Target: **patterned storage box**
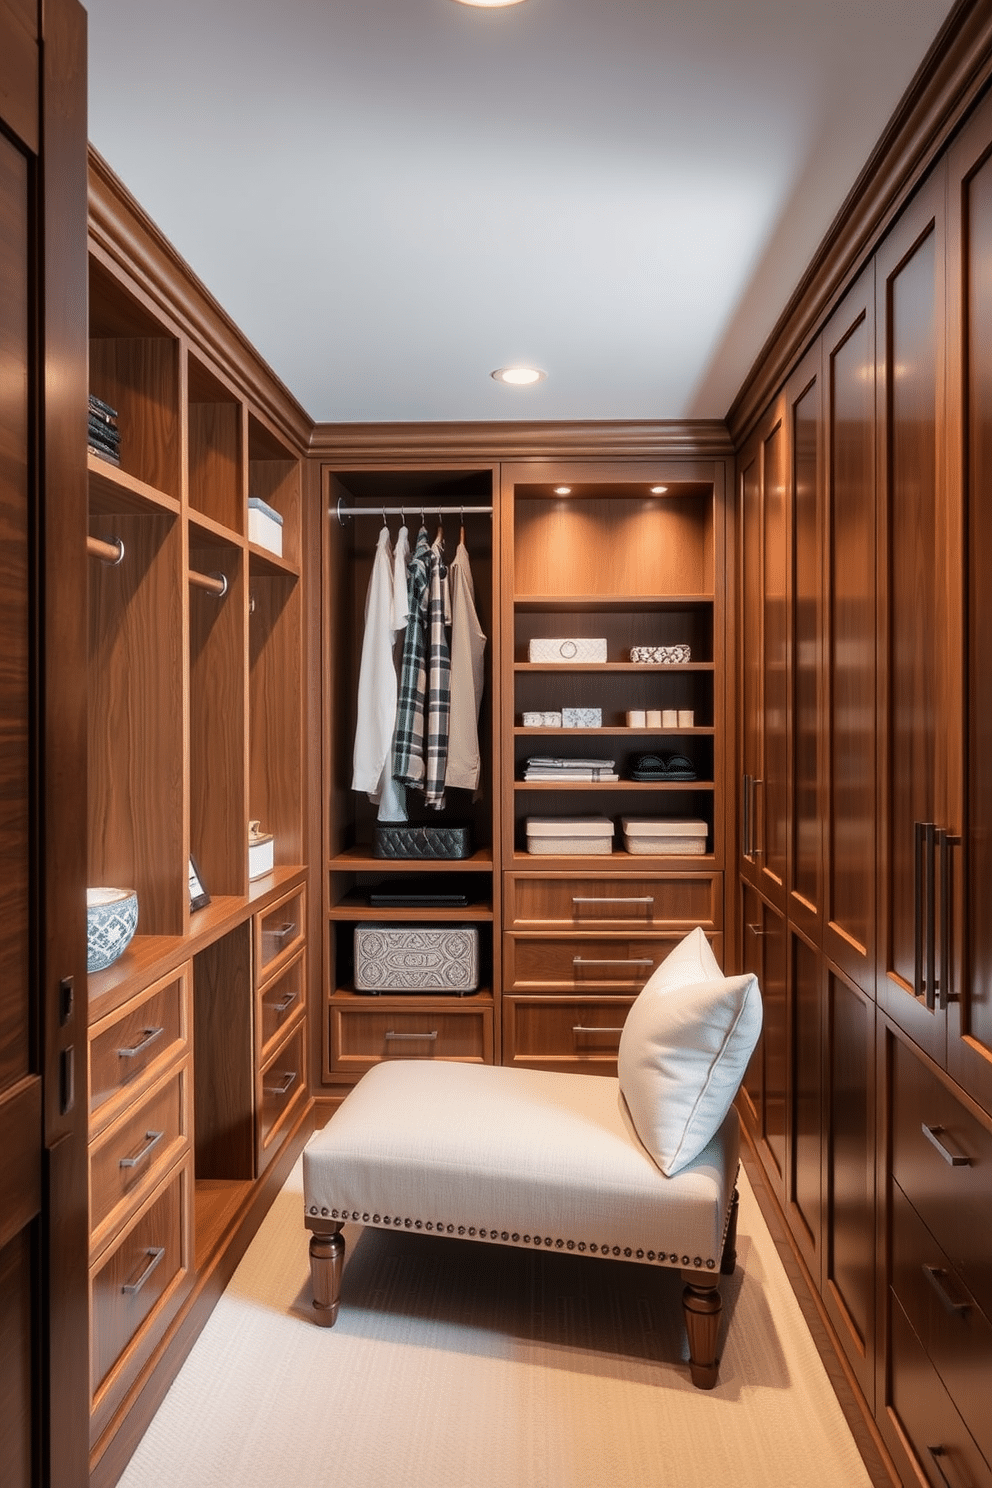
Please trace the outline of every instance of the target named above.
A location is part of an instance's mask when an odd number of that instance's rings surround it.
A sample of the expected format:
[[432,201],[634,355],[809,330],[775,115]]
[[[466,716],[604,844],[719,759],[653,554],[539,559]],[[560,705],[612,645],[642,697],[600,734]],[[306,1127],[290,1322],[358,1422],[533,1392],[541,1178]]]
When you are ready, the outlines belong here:
[[406,992],[463,995],[477,990],[479,973],[479,940],[477,927],[364,924],[354,929],[355,990],[364,993]]
[[630,652],[630,661],[634,663],[660,665],[688,664],[691,658],[691,647],[685,644],[666,646],[633,646]]
[[523,727],[539,727],[560,728],[562,724],[562,711],[523,711]]
[[396,859],[460,859],[469,857],[472,851],[470,830],[467,825],[454,826],[403,824],[377,824],[373,830],[373,856],[377,858]]
[[605,663],[607,659],[607,640],[603,638],[577,638],[539,638],[530,640],[528,650],[528,660],[533,663],[575,662],[584,663]]

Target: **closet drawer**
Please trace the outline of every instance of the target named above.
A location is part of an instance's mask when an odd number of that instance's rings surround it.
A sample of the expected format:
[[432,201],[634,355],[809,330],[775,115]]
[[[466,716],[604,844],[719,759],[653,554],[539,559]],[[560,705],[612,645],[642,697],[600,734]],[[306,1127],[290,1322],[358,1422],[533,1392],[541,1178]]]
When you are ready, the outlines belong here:
[[[682,938],[681,932],[652,937],[638,936],[597,937],[586,935],[537,936],[509,933],[504,936],[504,986],[507,991],[570,992],[586,991],[635,994],[639,992],[654,970]],[[722,954],[722,934],[709,937],[718,961]]]
[[618,1048],[623,1025],[633,999],[620,997],[576,998],[561,996],[548,998],[506,997],[503,1003],[504,1029],[504,1063],[517,1066],[611,1075],[616,1075]]
[[150,1199],[124,1236],[91,1276],[91,1378],[94,1400],[116,1383],[115,1396],[127,1386],[120,1373],[116,1381],[110,1377],[126,1365],[128,1379],[157,1339],[178,1301],[181,1282],[190,1267],[190,1174],[188,1158]]
[[372,1008],[364,998],[345,1005],[332,1003],[329,1011],[331,1052],[335,1069],[363,1071],[384,1059],[434,1058],[493,1063],[493,1013],[491,1003],[479,1006],[412,1007],[410,1001],[377,997]]
[[117,1122],[106,1129],[90,1148],[90,1211],[92,1255],[97,1256],[108,1240],[175,1161],[189,1140],[191,1062],[188,1056],[178,1068],[165,1076]]
[[258,1105],[258,1152],[260,1173],[275,1150],[277,1137],[284,1128],[292,1111],[305,1096],[306,1088],[305,1053],[305,1021],[301,1020],[261,1072]]
[[258,987],[280,970],[304,943],[306,916],[306,886],[301,886],[253,919],[255,983]]
[[300,1013],[304,1005],[306,968],[305,952],[301,951],[282,973],[267,983],[258,996],[258,1012],[261,1048],[260,1062],[265,1063],[278,1037]]
[[683,934],[698,925],[708,932],[722,928],[722,874],[660,874],[643,877],[563,874],[535,875],[515,873],[505,875],[505,923],[524,929],[533,926],[631,930],[672,927]]
[[163,978],[113,1013],[91,1026],[88,1046],[90,1094],[91,1134],[105,1125],[169,1062],[185,1051],[188,1042],[190,973],[188,963],[180,971]]
[[992,1131],[967,1109],[901,1038],[892,1038],[892,1174],[987,1315],[992,1317],[992,1247],[989,1243],[989,1196],[992,1192]]
[[990,1482],[989,1468],[898,1302],[892,1301],[889,1329],[890,1390],[889,1409],[918,1460],[925,1479],[936,1488],[981,1488]]
[[963,1419],[987,1457],[992,1463],[992,1420],[988,1408],[988,1382],[992,1376],[992,1327],[944,1253],[895,1183],[892,1187],[892,1290]]

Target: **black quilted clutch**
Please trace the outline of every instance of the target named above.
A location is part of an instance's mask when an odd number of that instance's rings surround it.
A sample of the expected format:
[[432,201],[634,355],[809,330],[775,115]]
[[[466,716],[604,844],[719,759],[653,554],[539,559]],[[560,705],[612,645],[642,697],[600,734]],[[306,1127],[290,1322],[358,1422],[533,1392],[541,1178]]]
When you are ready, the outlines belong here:
[[385,859],[466,859],[471,853],[471,839],[469,826],[395,824],[382,824],[374,827],[373,846],[373,857]]

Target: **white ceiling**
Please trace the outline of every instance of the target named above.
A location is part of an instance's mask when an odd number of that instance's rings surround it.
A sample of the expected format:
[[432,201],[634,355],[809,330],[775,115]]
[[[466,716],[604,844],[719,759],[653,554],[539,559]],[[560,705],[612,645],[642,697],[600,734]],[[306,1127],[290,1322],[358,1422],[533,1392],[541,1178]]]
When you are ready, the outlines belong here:
[[[83,0],[89,13],[90,139],[314,420],[323,421],[722,418],[952,5],[952,0],[529,0],[501,11],[470,8],[444,0]],[[500,386],[488,373],[520,360],[545,368],[548,379],[530,390]]]

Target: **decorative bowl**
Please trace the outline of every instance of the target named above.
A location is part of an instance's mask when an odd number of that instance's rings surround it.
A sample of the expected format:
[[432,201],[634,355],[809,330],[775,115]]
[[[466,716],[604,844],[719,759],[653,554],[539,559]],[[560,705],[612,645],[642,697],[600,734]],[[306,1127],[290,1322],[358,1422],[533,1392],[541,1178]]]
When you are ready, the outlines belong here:
[[134,935],[138,918],[138,896],[135,890],[107,887],[87,888],[87,942],[88,948],[87,969],[90,973],[103,970],[119,958]]

